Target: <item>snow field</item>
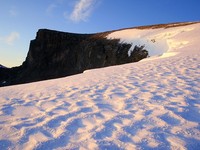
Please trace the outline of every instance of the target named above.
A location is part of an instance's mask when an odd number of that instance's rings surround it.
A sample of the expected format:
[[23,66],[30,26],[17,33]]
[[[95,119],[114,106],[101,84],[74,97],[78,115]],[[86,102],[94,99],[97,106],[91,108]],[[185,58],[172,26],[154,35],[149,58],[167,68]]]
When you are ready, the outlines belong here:
[[[58,149],[198,149],[200,146],[200,58],[200,47],[198,43],[200,28],[199,24],[166,29],[156,29],[155,47],[161,45],[159,41],[167,38],[166,47],[159,47],[165,49],[165,55],[154,58],[149,58],[141,62],[85,71],[83,74],[52,80],[0,88],[0,146],[2,150],[7,149],[34,149],[39,150]],[[155,38],[154,30],[148,31],[142,30],[144,38],[149,37],[152,33]],[[165,35],[170,31],[172,33],[168,39]],[[177,55],[169,55],[172,53]]]

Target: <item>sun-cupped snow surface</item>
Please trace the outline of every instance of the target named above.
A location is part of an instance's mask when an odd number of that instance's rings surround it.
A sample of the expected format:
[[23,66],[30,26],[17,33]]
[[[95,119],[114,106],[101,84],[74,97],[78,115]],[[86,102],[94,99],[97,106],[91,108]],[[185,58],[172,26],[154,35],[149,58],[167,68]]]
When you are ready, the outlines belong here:
[[[0,88],[0,149],[3,150],[9,149],[24,150],[47,150],[56,149],[60,150],[73,149],[132,149],[199,149],[200,145],[200,47],[199,43],[200,35],[200,23],[192,25],[167,29],[147,30],[148,37],[153,37],[158,44],[161,37],[170,37],[165,44],[161,44],[156,48],[161,49],[165,46],[167,57],[162,56],[155,59],[148,58],[144,61],[117,66],[91,70],[81,74],[69,77],[46,81]],[[168,50],[178,53],[170,57]],[[144,37],[146,29],[142,31]],[[173,38],[170,38],[173,34]]]

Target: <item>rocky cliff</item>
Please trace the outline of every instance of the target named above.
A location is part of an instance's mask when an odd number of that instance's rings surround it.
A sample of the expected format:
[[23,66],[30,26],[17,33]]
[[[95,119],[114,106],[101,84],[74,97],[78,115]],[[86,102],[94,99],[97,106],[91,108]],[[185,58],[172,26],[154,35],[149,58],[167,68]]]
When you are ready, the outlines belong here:
[[132,62],[136,62],[148,56],[148,51],[141,47],[135,46],[134,50],[132,51],[131,56],[128,56],[128,51],[132,45],[125,43],[120,43],[119,39],[107,39],[106,36],[112,32],[108,32],[93,34],[78,34],[62,32],[44,29],[40,29],[37,33],[36,39],[35,39],[30,42],[30,46],[27,57],[23,64],[18,67],[7,69],[9,68],[0,69],[0,80],[1,86],[32,82],[37,81],[56,78],[82,73],[84,70],[103,67],[128,63]]

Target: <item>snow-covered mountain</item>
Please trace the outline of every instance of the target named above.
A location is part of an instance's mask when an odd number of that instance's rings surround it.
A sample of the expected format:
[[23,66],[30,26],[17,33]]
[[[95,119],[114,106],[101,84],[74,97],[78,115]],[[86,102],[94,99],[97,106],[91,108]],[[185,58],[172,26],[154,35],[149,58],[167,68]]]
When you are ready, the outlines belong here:
[[199,149],[200,145],[200,49],[199,41],[200,37],[200,23],[183,25],[168,28],[140,29],[128,29],[116,31],[108,35],[107,38],[119,38],[121,42],[127,42],[136,45],[141,45],[150,50],[150,57],[139,62],[99,69],[88,70],[81,74],[58,79],[0,88],[0,145],[1,149],[35,149],[39,150],[54,149]]

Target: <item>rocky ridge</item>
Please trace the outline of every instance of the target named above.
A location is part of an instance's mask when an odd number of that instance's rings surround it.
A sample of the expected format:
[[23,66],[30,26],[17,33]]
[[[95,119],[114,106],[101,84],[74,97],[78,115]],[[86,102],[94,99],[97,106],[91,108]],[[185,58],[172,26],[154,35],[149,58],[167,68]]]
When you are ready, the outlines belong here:
[[30,42],[30,47],[26,59],[21,66],[17,67],[9,68],[0,68],[0,86],[11,85],[38,81],[57,78],[77,74],[89,69],[105,67],[115,65],[123,64],[132,62],[136,62],[148,56],[148,51],[143,48],[145,47],[139,47],[136,45],[130,57],[128,55],[129,48],[133,45],[125,43],[120,43],[120,39],[107,39],[106,36],[112,32],[108,32],[93,34],[79,34],[63,32],[56,31],[45,29],[40,29],[37,33],[36,38]]
[[[21,66],[17,67],[9,68],[0,67],[0,86],[10,85],[33,82],[38,81],[63,77],[76,74],[81,73],[86,70],[91,69],[123,64],[127,63],[136,62],[148,57],[148,50],[145,50],[143,46],[139,46],[135,45],[130,56],[128,56],[128,52],[132,45],[128,43],[121,43],[119,39],[107,39],[106,36],[115,31],[111,31],[93,34],[81,34],[62,32],[52,30],[44,29],[39,29],[37,33],[36,38],[30,42],[30,47],[26,59]],[[141,29],[168,28],[172,27],[188,25],[194,22],[189,22],[187,23],[183,23],[163,24],[147,26],[136,27],[134,28]]]

